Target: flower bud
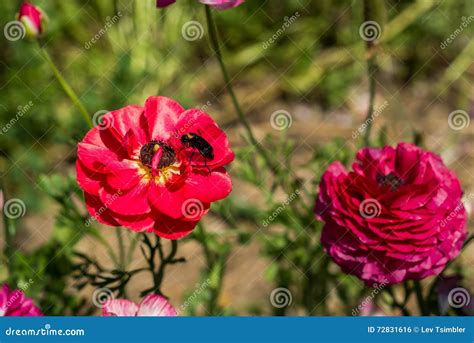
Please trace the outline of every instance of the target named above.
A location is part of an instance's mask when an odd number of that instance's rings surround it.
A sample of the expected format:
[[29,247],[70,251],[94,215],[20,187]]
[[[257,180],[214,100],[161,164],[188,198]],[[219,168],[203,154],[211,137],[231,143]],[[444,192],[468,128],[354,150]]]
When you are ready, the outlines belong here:
[[45,13],[39,8],[27,2],[23,2],[17,15],[17,19],[22,23],[27,37],[33,39],[41,37],[45,31],[48,19]]

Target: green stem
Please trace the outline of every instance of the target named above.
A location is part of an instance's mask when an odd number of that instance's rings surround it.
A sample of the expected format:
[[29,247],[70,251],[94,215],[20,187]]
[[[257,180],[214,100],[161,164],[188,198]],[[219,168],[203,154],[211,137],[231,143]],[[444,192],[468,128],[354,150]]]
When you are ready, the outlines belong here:
[[426,316],[430,315],[426,308],[422,292],[421,284],[420,281],[414,281],[414,286],[418,304],[421,315]]
[[[373,114],[374,105],[376,90],[376,79],[375,75],[378,69],[376,58],[376,52],[375,41],[368,40],[366,45],[369,56],[367,60],[367,68],[369,84],[369,104],[367,113],[365,121],[366,127],[363,138],[365,147],[370,145],[370,135],[374,119]],[[370,0],[364,0],[364,15],[366,21],[372,21],[375,15],[373,12],[374,10],[373,5]]]
[[123,228],[119,227],[116,227],[116,233],[119,249],[119,266],[120,270],[125,270],[126,266],[126,264],[125,257],[126,259],[125,253],[125,249],[123,237]]
[[77,108],[81,114],[88,125],[91,129],[94,126],[90,116],[86,109],[78,97],[69,84],[64,78],[61,73],[52,60],[49,54],[45,48],[39,45],[39,50],[42,56],[52,70],[55,76],[66,94]]
[[[4,252],[7,262],[7,266],[9,274],[9,279],[11,280],[12,284],[16,284],[16,279],[14,271],[14,255],[15,251],[14,246],[14,240],[16,233],[16,227],[14,219],[7,217],[4,209],[2,209],[3,221],[4,222],[5,238]],[[3,184],[0,184],[1,188],[0,191],[4,192],[3,193],[3,197],[4,201],[8,200],[5,188]]]
[[233,105],[240,121],[245,129],[249,140],[253,144],[264,160],[267,165],[272,171],[274,174],[278,174],[278,168],[276,165],[267,153],[263,146],[258,142],[253,133],[250,125],[236,97],[227,69],[223,60],[216,28],[212,15],[210,6],[206,5],[205,7],[207,24],[211,46],[218,60],[225,83],[226,88],[232,100]]

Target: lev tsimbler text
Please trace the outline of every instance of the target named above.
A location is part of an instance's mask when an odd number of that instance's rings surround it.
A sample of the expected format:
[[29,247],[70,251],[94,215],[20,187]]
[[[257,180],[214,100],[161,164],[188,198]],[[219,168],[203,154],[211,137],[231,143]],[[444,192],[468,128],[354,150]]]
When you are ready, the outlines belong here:
[[368,326],[367,330],[370,333],[388,334],[397,333],[403,333],[426,334],[455,334],[457,333],[461,334],[466,332],[466,328],[458,326]]

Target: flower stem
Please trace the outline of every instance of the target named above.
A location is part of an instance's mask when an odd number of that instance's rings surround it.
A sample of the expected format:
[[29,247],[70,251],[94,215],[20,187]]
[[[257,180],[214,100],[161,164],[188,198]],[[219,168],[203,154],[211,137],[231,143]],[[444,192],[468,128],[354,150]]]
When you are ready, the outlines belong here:
[[419,308],[421,315],[426,316],[430,315],[426,308],[422,292],[421,284],[420,281],[414,281],[414,287],[418,303]]
[[249,140],[253,144],[264,160],[267,165],[272,171],[274,174],[278,174],[278,168],[264,148],[256,139],[253,133],[250,125],[236,97],[227,69],[223,60],[216,28],[213,18],[210,6],[206,5],[205,7],[207,24],[211,46],[218,60],[225,83],[226,88],[232,100],[233,105],[240,121],[245,129]]
[[[366,44],[367,48],[368,57],[367,62],[367,69],[369,84],[369,103],[366,118],[364,122],[366,125],[366,129],[363,136],[364,143],[365,147],[370,145],[370,135],[374,119],[373,114],[374,105],[376,90],[376,79],[375,75],[378,69],[376,58],[376,48],[375,44],[376,40],[367,40]],[[364,0],[364,16],[366,21],[373,21],[375,14],[373,13],[374,9],[372,4],[370,0]]]
[[[16,227],[14,219],[10,218],[6,215],[5,210],[1,210],[4,224],[5,235],[4,254],[6,258],[9,278],[12,284],[16,284],[16,275],[14,272],[14,252],[15,252],[13,244],[14,244],[14,240],[16,233]],[[4,201],[7,201],[7,194],[3,182],[0,185],[1,186],[0,190],[3,194]]]
[[49,65],[58,81],[66,94],[77,108],[90,128],[94,127],[90,116],[86,109],[78,97],[69,84],[64,78],[61,73],[52,60],[49,54],[45,48],[39,45],[39,50],[43,58],[47,63]]
[[121,227],[116,227],[116,233],[119,249],[119,267],[121,270],[125,270],[126,268],[126,264],[125,257],[126,259],[125,253],[125,249],[123,237],[123,228]]

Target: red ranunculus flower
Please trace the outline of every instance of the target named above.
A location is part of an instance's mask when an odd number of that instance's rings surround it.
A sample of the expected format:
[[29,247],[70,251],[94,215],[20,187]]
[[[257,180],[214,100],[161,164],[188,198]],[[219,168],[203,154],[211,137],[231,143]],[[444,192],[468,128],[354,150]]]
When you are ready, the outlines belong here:
[[40,36],[44,33],[47,23],[47,17],[41,9],[25,1],[23,2],[17,15],[17,19],[22,23],[25,29],[27,36],[31,38],[36,38]]
[[431,275],[439,274],[448,262],[458,255],[466,235],[466,212],[461,200],[462,193],[460,184],[455,174],[446,167],[439,156],[408,143],[401,143],[395,148],[388,146],[381,148],[364,148],[357,153],[357,162],[353,164],[353,171],[348,172],[340,162],[333,162],[323,175],[315,210],[318,218],[325,221],[321,239],[326,251],[345,272],[356,275],[372,287],[374,283],[394,284],[409,279],[419,280]]
[[225,134],[207,114],[197,109],[184,110],[178,103],[168,97],[148,97],[144,107],[136,106],[129,106],[110,112],[103,116],[101,124],[90,130],[78,146],[78,157],[76,165],[77,181],[85,193],[86,204],[90,214],[102,223],[114,226],[122,225],[138,232],[153,232],[164,238],[177,239],[191,232],[199,220],[209,209],[210,203],[225,198],[232,190],[231,180],[223,166],[232,161],[234,157]]

